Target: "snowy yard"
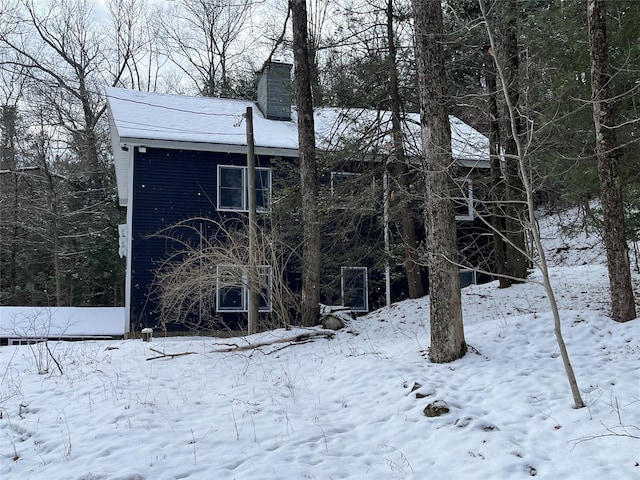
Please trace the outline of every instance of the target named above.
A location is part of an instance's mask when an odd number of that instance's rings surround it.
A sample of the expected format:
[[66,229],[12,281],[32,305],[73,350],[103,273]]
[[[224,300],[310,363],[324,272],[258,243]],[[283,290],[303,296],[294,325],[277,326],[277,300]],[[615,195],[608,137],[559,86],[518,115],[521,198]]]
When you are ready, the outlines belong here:
[[[120,341],[48,342],[58,367],[41,345],[1,347],[0,477],[4,480],[51,479],[97,480],[228,479],[513,479],[535,477],[546,479],[640,479],[640,320],[619,324],[607,318],[608,288],[606,268],[596,263],[585,265],[563,258],[564,267],[553,267],[553,281],[560,305],[566,343],[587,408],[576,410],[555,342],[552,319],[542,287],[532,282],[499,291],[495,283],[463,289],[465,333],[470,349],[465,358],[447,365],[430,364],[425,355],[429,344],[428,298],[403,302],[359,318],[331,339],[319,338],[299,345],[275,344],[252,351],[222,352],[232,340],[194,337]],[[424,408],[433,401],[448,406],[449,412],[439,417],[425,417]],[[259,334],[252,341],[273,339],[299,333],[285,330]],[[172,358],[154,359],[152,348],[166,353],[192,353]],[[47,374],[37,374],[41,362],[49,362]],[[640,275],[633,276],[638,295]],[[239,346],[250,339],[234,339]]]

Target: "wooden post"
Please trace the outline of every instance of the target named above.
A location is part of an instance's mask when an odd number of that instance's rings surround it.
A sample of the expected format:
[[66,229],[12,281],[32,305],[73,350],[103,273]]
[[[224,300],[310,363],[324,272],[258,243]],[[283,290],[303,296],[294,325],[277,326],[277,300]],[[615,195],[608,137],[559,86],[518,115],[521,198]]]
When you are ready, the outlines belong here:
[[247,281],[248,297],[248,332],[250,335],[256,333],[259,319],[259,301],[258,292],[259,284],[257,260],[256,221],[256,181],[253,122],[253,112],[252,107],[247,107],[246,112],[247,160],[248,207],[249,255],[249,269]]
[[143,342],[144,341],[147,342],[151,342],[152,340],[153,329],[151,328],[145,328],[141,330]]

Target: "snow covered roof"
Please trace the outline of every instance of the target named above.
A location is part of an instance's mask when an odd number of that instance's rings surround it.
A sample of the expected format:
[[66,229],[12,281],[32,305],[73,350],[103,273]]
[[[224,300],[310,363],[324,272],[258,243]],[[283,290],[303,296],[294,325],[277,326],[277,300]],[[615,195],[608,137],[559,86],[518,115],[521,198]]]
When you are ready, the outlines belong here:
[[297,149],[297,130],[295,121],[283,121],[269,120],[264,117],[255,103],[251,101],[152,93],[110,87],[106,89],[110,114],[121,142],[144,140],[157,141],[185,142],[218,145],[220,150],[225,150],[228,145],[246,146],[246,131],[243,117],[248,106],[254,108],[254,140],[256,147]]
[[[248,107],[253,107],[254,139],[256,153],[296,157],[298,153],[297,118],[294,111],[290,121],[266,119],[254,101],[250,101],[141,92],[107,86],[106,91],[112,142],[120,203],[126,205],[128,194],[129,163],[131,155],[127,149],[137,146],[192,149],[205,151],[246,152],[246,125],[242,119]],[[349,137],[354,138],[363,131],[368,132],[371,151],[383,153],[385,144],[390,141],[390,113],[370,110],[323,108],[316,110],[314,116],[317,148],[327,151],[342,148]],[[488,165],[489,153],[488,139],[476,130],[455,117],[451,116],[452,138],[452,150],[454,159],[477,166]],[[405,122],[405,130],[408,152],[417,154],[420,150],[419,114],[409,114]]]
[[123,336],[126,332],[124,307],[36,307],[14,306],[0,306],[0,337],[7,338],[56,338],[106,336]]
[[[362,109],[318,108],[314,115],[317,147],[322,150],[329,151],[337,150],[345,147],[348,142],[358,138],[361,143],[367,143],[366,147],[371,151],[379,153],[387,153],[386,145],[392,143],[392,123],[391,112]],[[488,163],[489,159],[489,143],[488,138],[475,129],[451,114],[449,117],[452,137],[452,155],[457,161]],[[409,155],[420,156],[421,149],[420,115],[415,113],[408,113],[402,120],[405,139],[405,149]]]

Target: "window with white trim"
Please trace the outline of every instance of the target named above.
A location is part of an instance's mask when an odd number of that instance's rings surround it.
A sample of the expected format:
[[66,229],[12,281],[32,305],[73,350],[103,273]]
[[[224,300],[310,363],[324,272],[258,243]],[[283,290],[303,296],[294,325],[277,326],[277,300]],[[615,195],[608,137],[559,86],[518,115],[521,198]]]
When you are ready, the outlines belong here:
[[341,269],[341,285],[342,305],[349,308],[353,311],[358,312],[368,312],[368,282],[367,267],[342,267]]
[[330,178],[330,193],[333,207],[342,209],[371,210],[375,209],[376,202],[381,197],[382,193],[377,191],[375,179],[371,179],[371,183],[368,183],[369,178],[362,175],[362,173],[338,171],[332,171]]
[[[218,165],[217,180],[218,178],[217,207],[218,210],[247,212],[248,208],[248,167],[244,166],[222,165]],[[271,168],[258,167],[255,172],[256,204],[257,210],[262,212],[270,210],[271,188]]]
[[354,181],[362,175],[359,173],[346,172],[336,171],[331,171],[331,196],[335,199],[347,199],[354,196]]
[[456,187],[454,191],[453,199],[455,215],[455,220],[470,221],[474,219],[473,185],[471,179],[456,179],[455,181]]
[[[249,303],[248,274],[249,266],[219,265],[216,268],[216,278],[217,282],[216,295],[216,310],[219,312],[247,312]],[[267,265],[260,265],[258,269],[259,312],[268,312],[272,311],[272,302],[271,298],[272,282],[272,276],[271,267]]]
[[460,269],[459,273],[460,279],[461,288],[464,288],[468,286],[477,284],[477,276],[475,270],[465,269]]

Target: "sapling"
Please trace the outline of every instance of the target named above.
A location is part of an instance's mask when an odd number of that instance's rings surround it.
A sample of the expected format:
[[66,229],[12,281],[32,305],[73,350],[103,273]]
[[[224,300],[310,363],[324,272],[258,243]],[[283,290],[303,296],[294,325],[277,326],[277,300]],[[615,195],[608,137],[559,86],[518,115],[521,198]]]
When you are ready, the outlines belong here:
[[[524,188],[527,218],[523,222],[533,242],[537,255],[537,265],[542,275],[543,283],[552,312],[554,320],[554,332],[565,370],[573,396],[575,408],[581,408],[585,405],[580,393],[572,366],[568,354],[562,333],[560,316],[553,288],[551,284],[549,272],[534,206],[534,193],[526,160],[526,150],[518,133],[516,111],[516,106],[512,104],[504,71],[498,58],[494,55],[494,61],[498,76],[501,81],[503,95],[509,116],[509,125],[512,131],[512,135],[517,147],[517,156],[507,160],[517,162],[519,172]],[[488,20],[485,0],[478,0],[487,33],[491,46],[492,52],[496,52],[497,48],[494,36]]]

